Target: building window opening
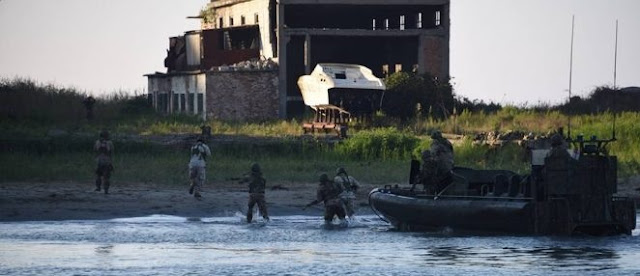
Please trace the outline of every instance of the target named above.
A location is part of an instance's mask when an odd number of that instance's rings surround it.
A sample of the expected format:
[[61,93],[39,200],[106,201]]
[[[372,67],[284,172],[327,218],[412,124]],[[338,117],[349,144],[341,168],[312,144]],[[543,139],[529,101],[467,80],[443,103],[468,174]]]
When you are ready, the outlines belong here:
[[372,19],[372,30],[376,30],[376,19]]
[[246,23],[246,21],[245,16],[241,16],[241,20],[240,24],[243,25],[247,24]]
[[402,70],[402,64],[395,64],[395,72],[401,72]]
[[388,30],[389,28],[389,19],[385,19],[384,22],[384,26],[385,30]]
[[234,21],[233,17],[229,17],[229,26],[233,26],[234,25]]
[[435,26],[440,26],[441,24],[441,15],[440,11],[436,11],[435,16]]
[[223,18],[221,18],[223,17],[219,18],[219,26],[217,27],[222,28],[224,27],[223,21]]
[[405,17],[406,16],[402,15],[400,17],[400,30],[405,30]]
[[422,13],[418,13],[417,16],[416,24],[416,28],[421,29],[423,25],[422,22]]
[[260,49],[259,32],[257,27],[252,28],[246,28],[230,30],[227,30],[223,32],[220,48],[222,50],[233,50],[256,49]]
[[384,64],[383,66],[382,64],[382,73],[384,77],[385,75],[385,77],[389,75],[389,66],[388,64]]
[[255,24],[259,24],[259,16],[256,12],[256,14],[254,14],[254,20]]
[[335,74],[335,78],[338,79],[346,79],[346,73],[344,72],[338,72],[336,73]]

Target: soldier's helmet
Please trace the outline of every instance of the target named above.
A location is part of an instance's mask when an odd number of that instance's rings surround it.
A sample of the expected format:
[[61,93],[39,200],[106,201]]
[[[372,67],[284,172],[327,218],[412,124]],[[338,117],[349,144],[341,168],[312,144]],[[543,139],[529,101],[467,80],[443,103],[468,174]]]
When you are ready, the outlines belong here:
[[99,135],[100,138],[105,139],[109,139],[109,132],[106,130],[102,130]]
[[251,171],[254,172],[258,173],[261,172],[261,169],[259,164],[257,163],[253,163],[251,167]]
[[440,131],[436,130],[435,130],[431,132],[431,138],[434,139],[438,139],[442,138],[442,133]]
[[325,183],[329,182],[329,178],[327,174],[325,173],[324,173],[319,176],[319,180],[321,183]]
[[562,145],[563,141],[563,138],[561,134],[557,133],[555,133],[551,138],[551,145],[554,147]]
[[342,174],[346,174],[346,170],[342,167],[340,167],[336,169],[336,175]]

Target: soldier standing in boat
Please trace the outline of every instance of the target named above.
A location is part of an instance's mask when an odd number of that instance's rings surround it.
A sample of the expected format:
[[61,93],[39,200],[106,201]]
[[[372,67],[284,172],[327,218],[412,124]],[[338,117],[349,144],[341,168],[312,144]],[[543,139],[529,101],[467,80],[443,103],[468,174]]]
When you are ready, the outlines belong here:
[[548,152],[546,157],[568,157],[570,156],[568,152],[567,151],[568,147],[561,133],[556,133],[551,136],[550,140],[551,144],[551,150]]
[[211,152],[209,147],[204,143],[204,139],[201,135],[190,149],[191,157],[188,166],[189,170],[190,182],[189,194],[193,194],[196,199],[201,199],[201,190],[206,178],[206,159],[211,156]]
[[424,150],[422,153],[422,162],[420,170],[420,179],[418,182],[423,184],[425,192],[432,194],[436,193],[436,186],[437,162],[432,156],[430,150]]
[[304,209],[311,206],[315,205],[321,202],[324,202],[325,209],[324,216],[325,224],[330,224],[336,215],[342,222],[342,223],[346,223],[345,216],[346,214],[341,200],[339,196],[343,191],[342,187],[333,182],[329,179],[328,175],[324,173],[320,175],[319,180],[320,181],[319,186],[317,190],[317,198],[313,201],[305,206]]
[[114,148],[109,136],[109,131],[104,130],[99,133],[100,138],[94,144],[94,149],[98,154],[97,158],[96,156],[97,167],[95,171],[96,175],[95,183],[96,187],[95,191],[101,191],[102,187],[107,195],[110,185],[110,177],[113,170],[112,157],[113,152]]
[[440,131],[433,131],[431,135],[432,141],[430,149],[430,154],[435,161],[437,165],[436,172],[436,188],[437,192],[441,191],[444,188],[450,184],[453,180],[453,175],[452,171],[454,164],[454,160],[453,147],[451,143],[446,139],[442,135]]
[[343,191],[340,195],[340,199],[342,200],[345,210],[346,214],[349,218],[353,218],[355,211],[355,201],[356,197],[355,194],[359,187],[359,182],[353,177],[348,175],[344,168],[341,167],[336,170],[336,175],[333,182],[343,187]]
[[265,195],[266,179],[262,175],[261,169],[258,163],[252,164],[250,173],[241,180],[240,183],[249,183],[249,197],[247,214],[246,215],[247,223],[251,223],[253,216],[253,207],[257,204],[260,213],[263,217],[265,221],[269,221],[269,218],[266,205]]

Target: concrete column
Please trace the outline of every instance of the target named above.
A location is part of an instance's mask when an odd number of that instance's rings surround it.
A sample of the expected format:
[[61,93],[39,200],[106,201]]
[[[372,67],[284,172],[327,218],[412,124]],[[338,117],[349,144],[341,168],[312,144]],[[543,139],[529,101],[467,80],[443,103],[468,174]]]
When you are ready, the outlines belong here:
[[168,103],[168,112],[169,114],[173,114],[173,111],[174,93],[173,89],[170,89],[168,95],[169,99]]
[[185,114],[189,114],[189,110],[188,112],[189,107],[191,104],[189,101],[189,95],[191,94],[190,91],[192,75],[187,75],[189,76],[185,77],[185,101],[184,112]]
[[310,74],[311,70],[311,36],[308,34],[306,34],[305,37],[305,74]]
[[205,90],[203,93],[203,109],[201,111],[202,120],[205,121],[207,120],[207,106],[206,102],[207,98],[207,94]]
[[287,85],[286,81],[287,73],[287,54],[287,45],[290,38],[284,34],[284,15],[285,11],[283,3],[278,2],[277,13],[277,33],[279,72],[278,91],[279,89],[279,110],[278,114],[280,118],[287,118]]
[[450,4],[445,4],[443,10],[441,13],[441,21],[443,25],[445,32],[445,37],[442,49],[442,54],[443,58],[441,70],[442,74],[444,78],[450,78],[450,23]]
[[208,74],[204,71],[201,76],[198,77],[198,81],[202,82],[200,87],[199,92],[202,93],[202,110],[198,110],[201,112],[201,116],[203,121],[206,121],[207,117],[207,88]]
[[167,97],[166,102],[167,106],[165,108],[164,112],[170,114],[172,109],[171,110],[173,96],[172,95],[172,77],[167,77],[166,80],[166,93]]
[[152,103],[154,108],[154,110],[158,111],[158,94],[159,94],[158,90],[155,90],[153,93]]
[[424,48],[426,44],[426,40],[424,35],[419,35],[418,38],[418,51],[417,55],[418,59],[418,74],[424,74],[426,71],[426,64],[425,57]]

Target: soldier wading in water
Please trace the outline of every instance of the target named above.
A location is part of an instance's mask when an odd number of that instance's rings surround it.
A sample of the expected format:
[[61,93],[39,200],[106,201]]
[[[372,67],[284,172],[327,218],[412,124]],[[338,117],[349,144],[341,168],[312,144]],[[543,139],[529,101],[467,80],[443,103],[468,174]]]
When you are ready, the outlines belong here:
[[99,133],[100,138],[94,144],[94,149],[98,154],[97,158],[96,156],[97,167],[95,171],[96,175],[95,183],[96,187],[95,191],[101,191],[101,188],[103,188],[105,194],[108,194],[110,183],[110,177],[113,170],[112,157],[114,147],[112,142],[109,138],[109,131],[104,130]]
[[317,198],[313,201],[305,206],[303,209],[305,209],[321,202],[324,202],[325,209],[324,218],[326,225],[330,225],[334,217],[337,216],[341,220],[341,224],[345,225],[348,223],[345,219],[345,211],[341,200],[339,195],[343,192],[343,188],[339,185],[331,181],[327,175],[328,174],[321,174],[319,178],[320,183],[317,192]]
[[201,199],[201,190],[206,178],[206,159],[211,156],[211,152],[209,147],[204,143],[204,139],[200,136],[197,140],[196,144],[192,146],[190,150],[191,156],[188,166],[189,170],[190,181],[190,185],[189,194],[194,194],[195,199]]
[[351,220],[354,216],[355,210],[355,206],[354,202],[356,198],[355,194],[359,187],[359,182],[353,177],[348,175],[344,168],[341,167],[336,170],[336,175],[334,178],[334,182],[339,185],[343,187],[343,192],[339,196],[343,203],[347,217],[348,216]]
[[260,166],[255,162],[251,167],[251,172],[239,183],[249,183],[249,197],[247,214],[246,215],[247,223],[252,223],[254,205],[258,205],[259,211],[265,221],[269,221],[265,198],[265,190],[266,182],[265,178],[263,178]]

